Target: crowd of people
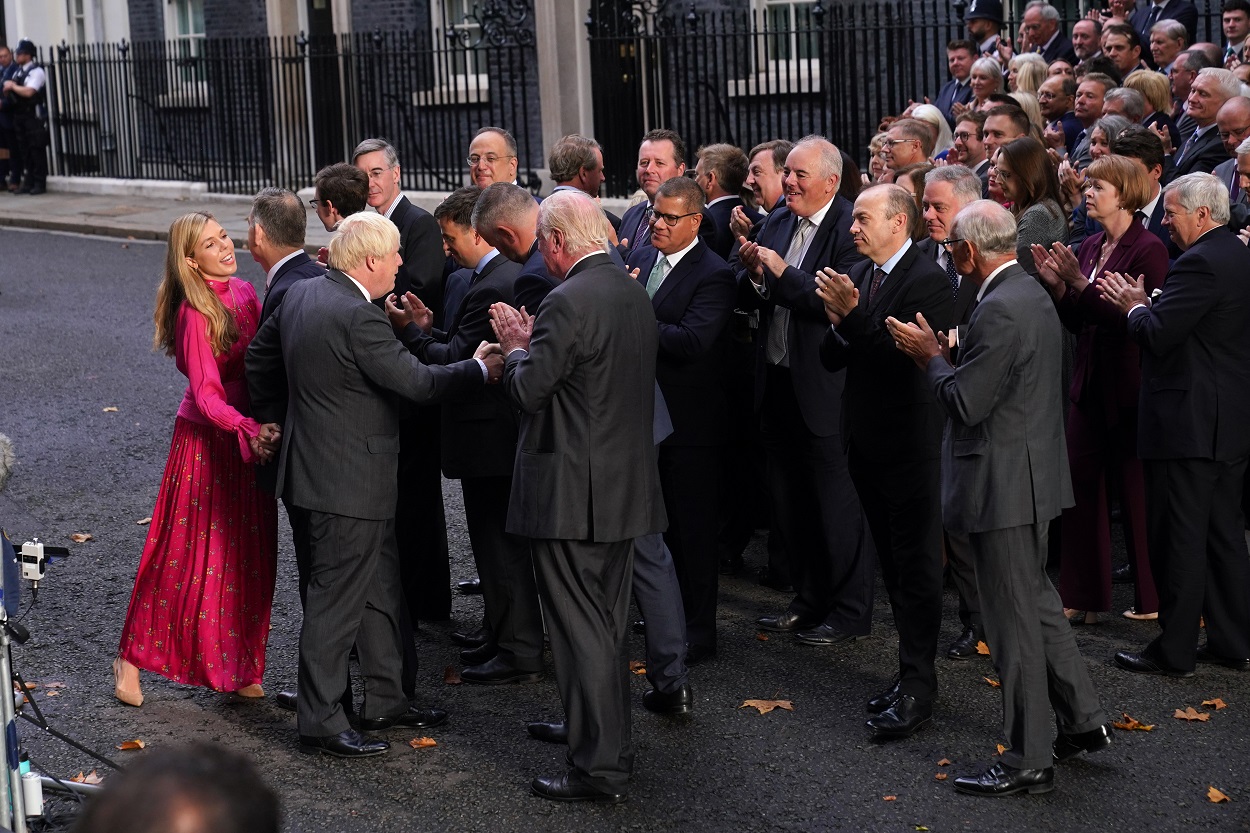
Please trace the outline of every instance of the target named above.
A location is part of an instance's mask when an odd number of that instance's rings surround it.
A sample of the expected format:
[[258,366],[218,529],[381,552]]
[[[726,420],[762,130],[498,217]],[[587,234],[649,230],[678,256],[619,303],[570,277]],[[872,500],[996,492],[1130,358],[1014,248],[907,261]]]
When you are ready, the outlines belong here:
[[48,168],[46,149],[49,143],[46,119],[47,75],[37,60],[37,50],[30,40],[20,40],[14,49],[0,43],[0,187],[9,193],[36,195],[45,193]]
[[[264,303],[237,272],[231,239],[209,214],[191,213],[172,224],[154,337],[189,379],[114,669],[118,699],[141,705],[140,669],[219,690],[260,697],[276,556],[275,494],[288,509],[303,606],[298,687],[274,698],[297,714],[302,747],[348,758],[384,754],[388,743],[366,732],[440,725],[447,712],[417,705],[414,620],[449,618],[451,586],[439,475],[459,480],[478,579],[459,582],[485,600],[481,626],[456,631],[466,684],[525,684],[543,679],[546,631],[565,720],[528,725],[535,739],[568,745],[568,772],[533,780],[532,791],[551,800],[624,801],[633,757],[625,644],[631,596],[643,614],[649,711],[678,716],[694,709],[689,668],[717,660],[718,575],[742,570],[742,553],[757,525],[770,528],[764,581],[792,598],[756,624],[814,647],[856,642],[871,631],[874,580],[879,566],[898,631],[898,676],[864,705],[874,738],[907,738],[932,722],[945,571],[959,592],[960,637],[943,651],[953,661],[977,660],[986,644],[1002,681],[1007,752],[984,773],[954,781],[959,791],[992,796],[1054,789],[1054,763],[1110,745],[1108,723],[1071,631],[1111,612],[1113,581],[1131,580],[1144,646],[1113,657],[1126,671],[1190,677],[1199,661],[1250,669],[1250,574],[1241,503],[1250,439],[1250,285],[1241,279],[1250,181],[1250,103],[1238,78],[1250,19],[1247,0],[1224,4],[1225,46],[1193,43],[1192,4],[1173,0],[1078,21],[1068,39],[1049,3],[1029,3],[1016,45],[1002,38],[1001,4],[976,0],[965,11],[969,38],[948,44],[950,80],[932,99],[886,120],[862,177],[849,154],[819,135],[689,150],[673,130],[653,129],[639,141],[636,202],[619,219],[599,206],[604,156],[594,139],[570,134],[548,152],[554,191],[541,201],[516,184],[518,147],[505,128],[483,126],[467,149],[468,181],[429,214],[403,196],[398,152],[381,138],[362,141],[351,160],[317,172],[312,207],[334,239],[315,261],[303,252],[307,208],[293,192],[268,187],[253,200],[247,248],[266,272]],[[1129,563],[1113,569],[1110,525],[1118,513]],[[348,673],[354,649],[366,696],[356,704]],[[1045,572],[1049,557],[1059,560],[1058,590]]]

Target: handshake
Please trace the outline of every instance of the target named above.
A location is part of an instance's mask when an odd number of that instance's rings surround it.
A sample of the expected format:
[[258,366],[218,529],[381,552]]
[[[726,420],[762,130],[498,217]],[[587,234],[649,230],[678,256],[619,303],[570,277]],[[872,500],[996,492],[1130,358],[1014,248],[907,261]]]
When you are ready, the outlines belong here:
[[280,450],[282,438],[281,426],[276,423],[261,424],[260,432],[257,436],[249,438],[249,445],[259,464],[268,464]]

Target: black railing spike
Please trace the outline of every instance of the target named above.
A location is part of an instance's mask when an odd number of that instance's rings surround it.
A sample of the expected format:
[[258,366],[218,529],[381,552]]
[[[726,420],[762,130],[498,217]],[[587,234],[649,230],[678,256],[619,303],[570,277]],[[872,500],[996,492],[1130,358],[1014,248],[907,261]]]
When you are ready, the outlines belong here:
[[813,6],[810,13],[818,26],[822,23],[826,13],[826,10],[820,0],[818,0]]
[[56,47],[59,59],[64,60],[69,52],[69,46],[65,40],[63,39],[60,44]]
[[121,54],[124,59],[130,50],[130,46],[124,37],[118,44],[118,50]]
[[684,20],[688,28],[693,28],[699,23],[699,16],[696,10],[695,3],[691,2],[688,13],[684,16]]
[[383,36],[380,27],[375,29],[371,36],[371,39],[375,47],[380,47],[383,40]]
[[294,42],[298,49],[303,53],[306,49],[309,42],[304,31],[302,29],[295,39]]
[[584,25],[588,31],[588,32],[593,34],[595,22],[592,12],[588,10],[584,21]]

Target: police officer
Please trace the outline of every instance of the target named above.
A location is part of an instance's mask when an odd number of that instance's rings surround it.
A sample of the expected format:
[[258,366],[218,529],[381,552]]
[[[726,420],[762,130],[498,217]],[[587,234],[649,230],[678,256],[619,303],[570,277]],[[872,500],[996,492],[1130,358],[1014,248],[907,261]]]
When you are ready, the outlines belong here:
[[19,193],[35,195],[45,193],[48,168],[45,148],[48,143],[48,135],[43,116],[46,97],[46,74],[44,69],[35,62],[36,49],[30,40],[21,40],[14,51],[18,69],[11,79],[3,82],[3,93],[6,103],[5,110],[12,118],[17,140],[18,156],[14,163],[25,171]]

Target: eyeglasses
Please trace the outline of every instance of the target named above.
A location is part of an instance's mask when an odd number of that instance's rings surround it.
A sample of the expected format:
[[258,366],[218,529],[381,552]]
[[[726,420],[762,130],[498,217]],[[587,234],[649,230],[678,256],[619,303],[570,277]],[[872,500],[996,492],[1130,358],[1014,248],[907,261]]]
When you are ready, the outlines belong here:
[[997,165],[991,165],[991,170],[995,173],[997,178],[1001,181],[1006,181],[1011,179],[1014,175],[1009,171]]
[[468,156],[466,160],[471,167],[475,167],[481,162],[485,162],[488,166],[492,167],[501,160],[506,159],[510,159],[517,158],[513,155],[507,155],[501,156],[493,154],[483,156],[476,154]]
[[679,221],[684,218],[699,215],[703,212],[696,211],[678,215],[652,211],[651,222],[653,224],[663,220],[669,226],[673,226]]
[[968,132],[957,132],[952,135],[954,139],[966,142],[973,139],[977,138],[976,135]]
[[1238,136],[1245,135],[1247,131],[1250,131],[1250,124],[1242,128],[1236,128],[1231,131],[1218,131],[1218,135],[1221,140],[1227,140],[1232,135]]
[[940,243],[937,244],[942,246],[949,251],[954,244],[965,242],[967,241],[963,238],[948,238],[938,242]]
[[904,143],[915,142],[919,143],[919,139],[910,138],[912,139],[903,138],[905,139],[888,139],[884,140],[883,145],[892,146]]
[[322,201],[318,199],[308,199],[308,205],[315,210],[318,209]]

